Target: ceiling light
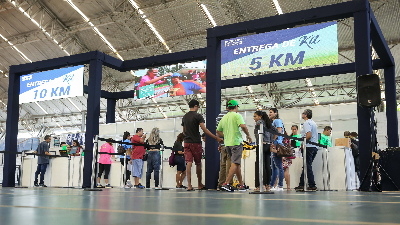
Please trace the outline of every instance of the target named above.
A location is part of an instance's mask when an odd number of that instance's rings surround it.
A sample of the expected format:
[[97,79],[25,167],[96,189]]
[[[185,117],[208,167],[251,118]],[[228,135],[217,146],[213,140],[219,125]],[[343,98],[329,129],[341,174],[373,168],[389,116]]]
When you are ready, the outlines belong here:
[[[152,24],[149,19],[145,19],[144,21],[153,32],[159,40],[164,46],[166,50],[170,53],[172,52],[168,46],[165,41],[158,32]],[[146,18],[146,16],[142,10],[141,10],[137,4],[137,3],[132,0],[128,0],[131,4],[138,12],[140,14],[142,18]]]
[[217,25],[215,21],[211,15],[209,11],[206,6],[207,5],[201,4],[200,5],[200,6],[206,15],[207,18],[210,22],[213,27],[216,27]]
[[35,102],[36,105],[46,114],[48,114],[42,106],[39,106],[41,105],[37,103],[39,102]]

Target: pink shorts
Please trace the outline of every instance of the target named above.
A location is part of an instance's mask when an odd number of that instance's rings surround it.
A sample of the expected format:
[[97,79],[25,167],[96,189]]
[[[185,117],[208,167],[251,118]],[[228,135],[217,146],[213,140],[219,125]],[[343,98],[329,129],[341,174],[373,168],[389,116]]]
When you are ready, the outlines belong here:
[[184,143],[184,154],[186,163],[191,162],[193,162],[193,158],[196,166],[201,164],[202,154],[203,153],[202,144],[200,143]]

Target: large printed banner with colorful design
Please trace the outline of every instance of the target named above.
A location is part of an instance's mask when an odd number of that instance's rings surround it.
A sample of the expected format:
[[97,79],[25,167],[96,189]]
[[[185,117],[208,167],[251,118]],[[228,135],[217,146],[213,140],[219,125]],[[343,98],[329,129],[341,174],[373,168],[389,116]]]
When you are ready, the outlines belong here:
[[269,71],[328,64],[338,63],[338,51],[337,22],[332,22],[319,24],[289,29],[234,38],[221,41],[221,76],[227,76]]
[[71,67],[47,71],[26,75],[20,76],[20,88],[19,103],[26,103],[33,102],[56,99],[79,96],[83,96],[83,82],[84,66],[83,65],[79,66]]

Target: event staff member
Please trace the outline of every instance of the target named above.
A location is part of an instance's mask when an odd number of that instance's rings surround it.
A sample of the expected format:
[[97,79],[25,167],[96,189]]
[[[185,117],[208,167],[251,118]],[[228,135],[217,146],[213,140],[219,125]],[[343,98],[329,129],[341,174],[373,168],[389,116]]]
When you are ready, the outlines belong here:
[[[98,162],[99,170],[97,180],[97,187],[99,188],[103,188],[103,187],[100,183],[101,178],[103,171],[104,173],[104,177],[106,185],[104,186],[107,188],[111,188],[111,186],[108,181],[108,177],[110,172],[111,165],[112,163],[111,159],[112,157],[115,162],[116,160],[114,155],[104,154],[100,154],[100,157]],[[109,153],[115,153],[112,143],[110,141],[103,144],[100,149],[100,152]],[[111,137],[110,140],[112,140]]]
[[[318,142],[318,134],[317,127],[316,123],[312,120],[312,110],[306,108],[302,114],[302,117],[305,121],[304,125],[303,123],[303,128],[301,132],[301,136],[302,138],[306,138],[306,140],[316,143]],[[309,185],[308,190],[317,190],[317,188],[314,180],[314,176],[312,168],[313,159],[314,160],[317,153],[317,146],[314,146],[316,145],[310,143],[306,143],[306,152],[307,176]],[[304,169],[302,169],[302,174],[301,174],[299,186],[294,189],[298,190],[303,190],[304,188]]]
[[196,81],[190,80],[182,81],[180,78],[183,76],[179,73],[174,73],[172,76],[171,81],[173,85],[172,90],[173,90],[170,95],[173,96],[185,95],[202,93],[206,93],[206,89],[203,85]]
[[228,183],[233,179],[235,173],[240,183],[239,191],[247,191],[242,179],[241,170],[241,161],[243,149],[242,141],[242,135],[240,129],[245,133],[250,144],[252,140],[247,128],[241,115],[237,113],[239,107],[238,102],[234,100],[230,100],[228,103],[228,107],[229,111],[221,120],[218,125],[217,130],[219,136],[224,137],[224,142],[226,150],[229,155],[231,159],[231,166],[226,180],[221,189],[229,192],[233,192],[234,190],[232,186]]
[[172,73],[168,73],[163,75],[157,78],[158,70],[157,68],[150,68],[146,74],[147,75],[142,76],[140,83],[137,89],[138,90],[140,89],[138,88],[151,84],[162,84],[166,82],[167,80],[165,79],[163,79],[172,75]]
[[[300,136],[302,135],[298,134],[298,126],[296,125],[292,125],[291,129],[292,133],[290,136],[298,138],[302,137]],[[291,143],[292,141],[292,147],[296,148],[300,148],[301,145],[300,141],[296,140],[292,140]]]
[[[221,154],[220,159],[220,169],[218,183],[217,190],[221,190],[220,189],[225,181],[229,173],[231,162],[231,160],[226,150],[224,143],[221,143],[218,149]],[[216,121],[216,128],[217,130],[220,121],[229,111],[228,104],[226,104],[226,110],[223,111],[217,116]],[[230,183],[229,184],[233,185],[233,180],[232,180],[228,182]],[[218,133],[217,131],[217,135],[218,137]]]
[[323,133],[321,134],[321,138],[319,142],[320,144],[325,145],[331,147],[332,147],[331,143],[331,139],[330,137],[332,130],[333,129],[329,126],[326,126],[324,129]]
[[[144,189],[145,188],[139,181],[141,178],[143,174],[143,166],[144,162],[143,160],[143,156],[146,152],[144,146],[138,146],[132,145],[131,165],[132,163],[133,165],[133,175],[135,183],[134,188]],[[131,139],[131,143],[136,144],[144,144],[146,137],[146,136],[143,132],[143,128],[137,128],[136,133]]]
[[[44,185],[44,176],[46,172],[47,167],[49,163],[49,157],[47,156],[38,156],[38,164],[37,169],[35,173],[35,177],[34,186],[36,187],[40,186],[41,187],[46,187],[48,186]],[[35,150],[35,154],[46,155],[51,155],[49,152],[49,144],[51,140],[51,136],[50,135],[46,135],[43,142],[41,142],[38,146],[36,152]],[[40,182],[38,185],[38,176],[40,173]]]
[[189,103],[190,111],[183,116],[182,120],[183,132],[185,136],[184,141],[184,150],[185,160],[187,164],[187,170],[188,191],[194,191],[191,182],[191,169],[193,161],[195,161],[197,177],[198,177],[198,190],[204,190],[206,189],[202,182],[202,177],[201,160],[203,151],[202,147],[201,138],[199,131],[199,125],[204,133],[220,142],[224,141],[213,134],[207,129],[205,125],[205,121],[202,115],[197,112],[200,106],[199,102],[193,98]]

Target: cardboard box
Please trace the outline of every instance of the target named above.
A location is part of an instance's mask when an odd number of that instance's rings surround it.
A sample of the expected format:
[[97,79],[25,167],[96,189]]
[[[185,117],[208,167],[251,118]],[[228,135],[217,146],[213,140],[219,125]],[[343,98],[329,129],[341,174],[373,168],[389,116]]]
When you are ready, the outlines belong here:
[[343,146],[351,148],[350,147],[350,142],[351,144],[350,138],[336,138],[335,141],[335,146]]

